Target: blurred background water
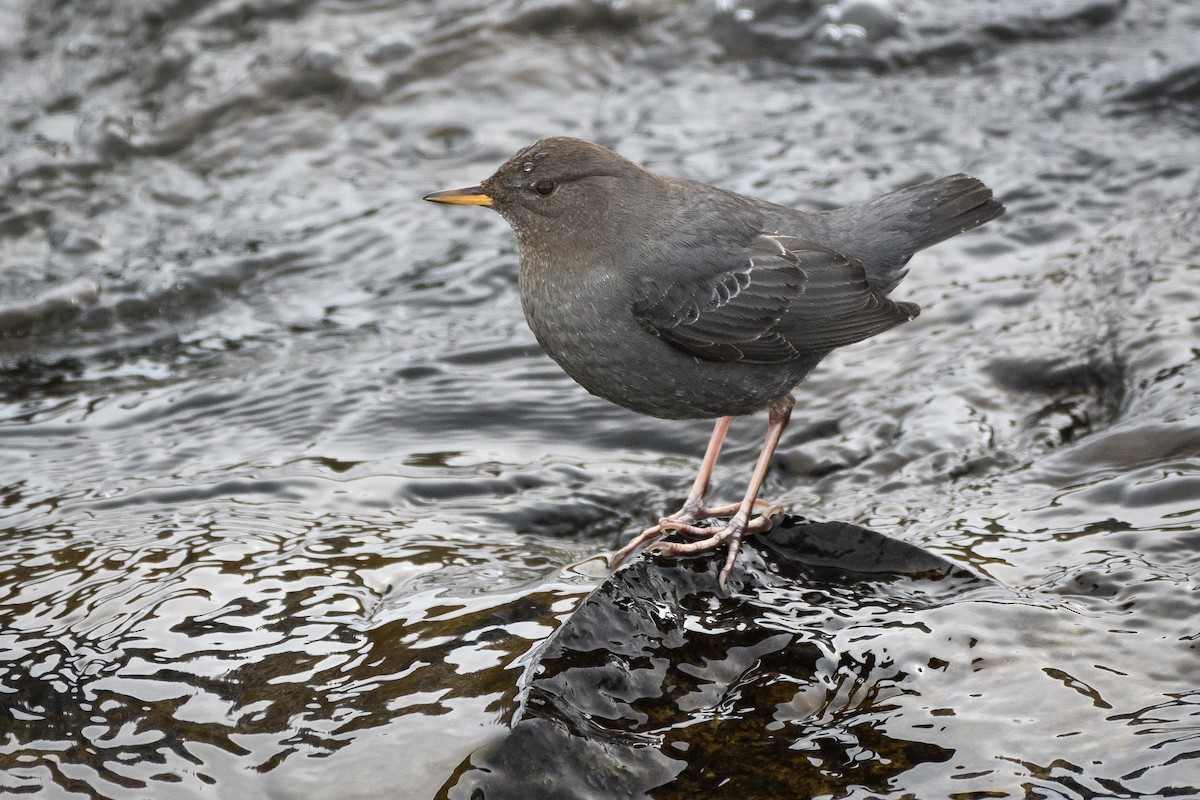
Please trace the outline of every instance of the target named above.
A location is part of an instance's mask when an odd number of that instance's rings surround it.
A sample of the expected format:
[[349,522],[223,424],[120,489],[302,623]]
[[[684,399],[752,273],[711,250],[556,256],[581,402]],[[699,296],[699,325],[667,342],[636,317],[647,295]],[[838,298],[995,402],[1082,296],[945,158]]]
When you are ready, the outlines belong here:
[[[724,2],[224,0],[14,0],[0,11],[0,790],[44,797],[719,797],[1060,798],[1200,796],[1200,7],[1189,0]],[[593,139],[655,169],[806,209],[830,208],[953,171],[977,174],[1005,200],[1009,216],[919,255],[897,296],[923,306],[916,322],[832,355],[801,388],[766,494],[804,517],[750,547],[726,596],[714,591],[710,560],[640,560],[610,578],[604,555],[685,495],[710,426],[641,418],[586,395],[540,353],[519,312],[513,236],[497,214],[422,204],[425,191],[474,184],[520,147],[552,133]],[[714,483],[714,497],[740,497],[765,419],[738,421]]]

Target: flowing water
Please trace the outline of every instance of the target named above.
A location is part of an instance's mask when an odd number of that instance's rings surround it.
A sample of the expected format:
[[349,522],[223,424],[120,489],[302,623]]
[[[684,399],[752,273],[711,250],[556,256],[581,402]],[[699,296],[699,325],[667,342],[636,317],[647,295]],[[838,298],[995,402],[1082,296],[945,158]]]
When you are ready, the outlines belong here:
[[[0,795],[111,798],[396,798],[609,797],[1066,798],[1200,796],[1200,7],[1190,0],[796,2],[200,0],[13,1],[0,14]],[[766,490],[793,515],[745,552],[726,594],[715,591],[713,559],[640,559],[611,575],[605,555],[685,495],[710,426],[641,418],[586,395],[540,353],[519,312],[512,233],[495,213],[421,203],[424,192],[476,183],[519,147],[551,133],[592,138],[656,169],[811,210],[860,200],[926,178],[965,170],[982,178],[1006,201],[1008,216],[919,255],[896,296],[923,306],[919,320],[831,355],[801,388]],[[720,499],[740,496],[766,422],[757,417],[736,421],[713,488]]]

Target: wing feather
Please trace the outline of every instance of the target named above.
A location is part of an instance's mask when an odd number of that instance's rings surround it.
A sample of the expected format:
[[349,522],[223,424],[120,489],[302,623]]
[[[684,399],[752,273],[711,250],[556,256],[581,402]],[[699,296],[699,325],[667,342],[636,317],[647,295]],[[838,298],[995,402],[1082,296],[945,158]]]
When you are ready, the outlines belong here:
[[635,285],[632,312],[644,327],[685,352],[707,360],[777,363],[793,360],[806,353],[831,349],[862,340],[916,317],[920,310],[913,304],[895,302],[871,289],[861,264],[803,238],[759,232],[730,263],[716,263],[712,248],[684,250],[678,263],[659,265],[653,274],[640,276]]

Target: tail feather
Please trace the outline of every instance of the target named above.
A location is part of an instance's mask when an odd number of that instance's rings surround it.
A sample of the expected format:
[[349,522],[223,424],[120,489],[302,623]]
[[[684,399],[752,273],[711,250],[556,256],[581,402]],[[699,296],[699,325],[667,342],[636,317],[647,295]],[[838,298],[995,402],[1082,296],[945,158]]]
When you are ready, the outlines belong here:
[[920,185],[914,189],[928,189],[932,205],[928,212],[928,225],[922,236],[914,242],[913,253],[946,240],[998,217],[1004,213],[1004,207],[993,195],[992,191],[979,180],[961,174]]
[[885,294],[891,291],[907,273],[905,266],[914,253],[981,225],[1002,215],[1006,210],[988,187],[977,179],[960,173],[899,190],[862,204],[828,212],[838,217],[833,228],[848,231],[844,252],[862,262],[873,286]]

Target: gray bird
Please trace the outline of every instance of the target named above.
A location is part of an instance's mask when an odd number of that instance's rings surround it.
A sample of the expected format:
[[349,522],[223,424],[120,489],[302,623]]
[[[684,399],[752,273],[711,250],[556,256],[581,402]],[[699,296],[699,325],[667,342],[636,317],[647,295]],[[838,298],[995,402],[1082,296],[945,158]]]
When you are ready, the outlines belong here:
[[[768,465],[795,404],[791,392],[832,349],[864,340],[918,316],[918,305],[888,299],[914,253],[1001,216],[1005,209],[984,183],[962,174],[945,177],[836,210],[806,213],[692,181],[658,175],[599,145],[570,137],[545,138],[516,154],[478,186],[429,194],[424,199],[438,203],[491,206],[514,228],[519,247],[519,285],[525,317],[542,347],[570,376],[590,392],[635,412],[668,419],[718,418],[698,474],[681,510],[645,530],[615,555],[617,564],[643,543],[675,531],[695,541],[656,543],[653,550],[674,554],[702,552],[728,544],[718,583],[724,588],[744,535],[768,530],[778,509],[757,499]],[[739,504],[715,508],[704,506],[705,491],[732,418],[768,409],[769,429],[745,496]],[[714,525],[702,521],[728,517]]]

